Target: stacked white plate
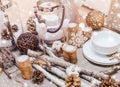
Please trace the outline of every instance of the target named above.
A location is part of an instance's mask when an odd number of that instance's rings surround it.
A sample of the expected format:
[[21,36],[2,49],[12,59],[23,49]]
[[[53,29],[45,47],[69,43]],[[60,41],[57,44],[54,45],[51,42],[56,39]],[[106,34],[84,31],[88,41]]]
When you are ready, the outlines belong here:
[[[97,46],[93,46],[93,41],[92,41],[94,37],[93,35],[92,39],[86,42],[83,47],[83,53],[85,57],[85,58],[94,63],[100,65],[112,65],[120,63],[120,60],[116,59],[112,59],[108,56],[104,54],[101,54],[101,51],[99,54],[99,52],[101,49],[99,48],[100,49],[95,48],[93,48]],[[107,44],[105,48],[106,49],[102,49],[104,52],[105,50],[109,48],[106,48],[108,46]],[[110,36],[112,36],[112,34],[115,34],[110,32],[111,33]],[[120,52],[120,50],[119,48],[117,52]],[[103,37],[101,36],[102,39],[106,37]],[[108,33],[104,32],[102,32],[106,34]],[[114,40],[115,44],[116,42],[115,41],[117,40]],[[103,43],[105,42],[101,42],[101,44]],[[120,40],[119,38],[117,39]],[[107,43],[110,44],[112,43]],[[119,37],[120,37],[119,35],[118,38]],[[103,46],[105,46],[104,44]],[[109,31],[108,32],[109,34]]]

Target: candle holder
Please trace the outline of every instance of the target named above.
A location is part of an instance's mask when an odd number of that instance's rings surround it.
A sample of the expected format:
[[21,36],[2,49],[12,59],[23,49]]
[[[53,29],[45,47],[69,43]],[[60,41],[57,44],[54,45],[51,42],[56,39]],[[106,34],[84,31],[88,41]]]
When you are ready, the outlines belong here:
[[67,62],[74,63],[74,65],[77,61],[77,48],[75,46],[64,44],[62,48],[64,57],[64,60],[69,61]]
[[1,14],[0,22],[1,20],[0,26],[1,30],[0,28],[0,47],[8,47],[15,46],[17,38],[18,38],[21,33],[23,33],[22,25],[21,21],[19,8],[16,2],[14,2],[10,0],[1,0],[0,3],[1,3],[0,6],[0,16]]
[[78,30],[77,25],[76,23],[69,23],[68,30],[68,43],[69,41],[72,37],[72,34],[75,33],[76,34]]
[[21,71],[21,73],[23,78],[28,80],[31,79],[32,73],[32,65],[31,65],[29,57],[26,55],[21,55],[23,56],[18,57],[16,61],[18,66]]
[[90,27],[84,27],[82,30],[83,35],[89,39],[92,37],[92,28]]

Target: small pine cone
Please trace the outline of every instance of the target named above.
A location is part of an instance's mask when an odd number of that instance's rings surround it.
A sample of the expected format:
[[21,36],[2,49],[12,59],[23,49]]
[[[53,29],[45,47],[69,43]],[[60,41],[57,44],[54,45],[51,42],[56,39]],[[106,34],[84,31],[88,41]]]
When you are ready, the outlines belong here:
[[36,69],[33,73],[32,77],[32,81],[35,83],[39,84],[40,83],[44,80],[45,76],[44,75],[41,71],[37,70]]
[[104,79],[102,82],[101,87],[119,87],[118,82],[115,81],[115,79],[109,78],[108,79]]
[[12,30],[13,32],[17,32],[18,31],[18,27],[15,23],[13,26],[12,24]]
[[27,22],[27,30],[31,32],[35,32],[36,30],[36,24],[34,20],[30,17]]
[[2,39],[8,40],[12,39],[11,38],[6,29],[3,29],[1,33]]
[[65,80],[65,83],[66,87],[80,87],[80,77],[76,74],[72,74],[68,76],[67,76]]

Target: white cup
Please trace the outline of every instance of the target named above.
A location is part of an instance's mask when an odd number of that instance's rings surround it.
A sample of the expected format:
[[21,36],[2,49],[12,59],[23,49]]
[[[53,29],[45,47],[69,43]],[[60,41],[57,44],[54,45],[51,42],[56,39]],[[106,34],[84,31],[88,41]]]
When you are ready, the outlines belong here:
[[120,47],[120,35],[114,32],[110,31],[102,31],[100,32],[96,35],[92,37],[91,41],[92,47],[93,50],[98,53],[104,55],[109,55],[114,53],[117,52]]

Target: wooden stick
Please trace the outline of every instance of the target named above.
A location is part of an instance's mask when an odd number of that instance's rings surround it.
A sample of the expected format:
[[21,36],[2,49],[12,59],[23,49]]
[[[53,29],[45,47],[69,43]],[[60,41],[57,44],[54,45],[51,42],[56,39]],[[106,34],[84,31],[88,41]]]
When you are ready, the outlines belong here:
[[[41,56],[40,58],[44,60],[44,61],[48,61],[49,62],[60,66],[66,68],[71,66],[75,64],[72,64],[68,62],[64,61],[64,60],[57,57],[49,50],[49,53],[52,53],[50,55],[54,56],[52,57],[50,57],[46,55]],[[93,72],[89,70],[82,69],[80,68],[81,71],[78,73],[88,75],[100,80],[105,79],[109,77],[110,76],[103,73],[95,72]],[[47,51],[47,53],[48,53],[48,52]],[[54,57],[54,58],[53,59],[53,57]]]
[[109,78],[109,75],[103,74],[105,73],[93,72],[89,70],[82,69],[80,73],[79,71],[79,73],[83,74],[94,77],[95,78],[99,80],[101,80]]
[[114,75],[112,74],[118,73],[116,72],[120,70],[120,65],[116,65],[118,66],[115,66],[107,70],[103,71],[102,72],[109,75]]
[[67,62],[62,59],[58,58],[53,58],[46,55],[44,55],[40,57],[45,61],[47,60],[48,61],[51,63],[58,65],[65,68],[70,67],[68,66],[73,65],[71,63]]
[[81,75],[81,79],[82,78],[90,82],[90,84],[91,82],[93,86],[91,87],[97,87],[95,86],[99,87],[101,83],[102,82],[90,76],[85,75]]
[[40,52],[36,52],[32,50],[28,49],[27,53],[29,57],[30,56],[33,57],[38,58],[44,53]]
[[53,75],[49,73],[40,66],[35,64],[33,64],[33,67],[43,72],[46,77],[47,78],[53,82],[57,85],[61,87],[65,87],[65,82],[63,80],[59,79],[55,76],[53,76]]
[[58,76],[58,77],[62,77],[60,78],[65,79],[66,75],[66,73],[59,69],[55,67],[54,67],[49,68],[51,69],[47,68],[48,71]]

